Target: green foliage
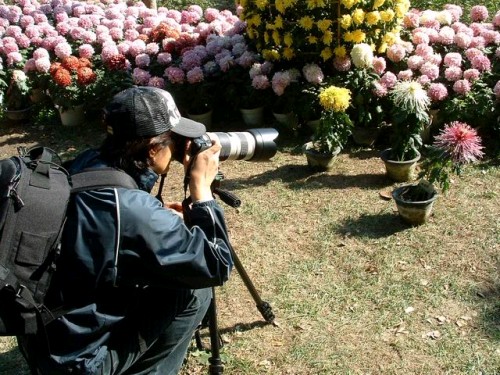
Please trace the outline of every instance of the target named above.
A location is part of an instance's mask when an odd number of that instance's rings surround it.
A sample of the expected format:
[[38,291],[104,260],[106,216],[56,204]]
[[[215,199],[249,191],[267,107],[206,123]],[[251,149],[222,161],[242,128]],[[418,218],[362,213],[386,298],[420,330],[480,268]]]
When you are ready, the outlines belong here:
[[170,9],[176,9],[180,10],[190,5],[195,4],[200,6],[204,9],[209,8],[215,8],[221,10],[226,9],[230,10],[234,10],[235,6],[235,2],[230,0],[158,0],[158,6],[162,6],[166,7]]
[[353,124],[346,112],[324,111],[317,129],[316,129],[313,140],[316,149],[320,152],[332,153],[339,148],[341,149],[345,146],[352,131]]

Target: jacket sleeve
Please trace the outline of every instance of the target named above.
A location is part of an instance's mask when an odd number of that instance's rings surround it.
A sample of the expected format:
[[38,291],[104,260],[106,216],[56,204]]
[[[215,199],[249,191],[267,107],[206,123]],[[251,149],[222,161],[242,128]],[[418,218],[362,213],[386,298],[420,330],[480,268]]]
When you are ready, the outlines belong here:
[[200,288],[221,285],[228,280],[233,264],[230,245],[222,208],[214,201],[194,203],[185,215],[189,215],[190,228],[188,228],[180,217],[171,211],[162,207],[159,201],[145,192],[134,190],[119,189],[120,235],[121,240],[118,264],[119,282],[132,282],[140,285]]

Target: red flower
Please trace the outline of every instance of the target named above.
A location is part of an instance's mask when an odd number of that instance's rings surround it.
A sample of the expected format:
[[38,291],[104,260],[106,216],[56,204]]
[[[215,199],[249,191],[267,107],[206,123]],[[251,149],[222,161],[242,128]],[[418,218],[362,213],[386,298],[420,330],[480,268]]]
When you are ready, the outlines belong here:
[[484,154],[481,150],[482,150],[481,140],[476,131],[465,123],[456,121],[447,125],[436,137],[433,145],[444,150],[452,157],[453,162],[461,164],[476,161],[481,158]]
[[62,67],[58,68],[53,75],[54,80],[56,84],[65,87],[70,86],[72,82],[71,73],[66,69]]
[[119,55],[115,55],[108,59],[105,63],[107,68],[111,70],[125,70],[126,66],[126,57],[121,54],[117,54]]

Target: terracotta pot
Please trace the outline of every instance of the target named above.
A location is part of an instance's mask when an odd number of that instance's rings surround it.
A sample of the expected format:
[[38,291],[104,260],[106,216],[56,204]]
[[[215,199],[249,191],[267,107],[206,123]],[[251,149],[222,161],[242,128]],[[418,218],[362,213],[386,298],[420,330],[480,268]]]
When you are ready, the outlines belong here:
[[423,224],[427,221],[431,214],[434,202],[438,196],[436,190],[430,199],[423,201],[409,201],[402,198],[400,194],[413,185],[404,185],[397,188],[392,192],[392,196],[395,200],[399,215],[403,221],[411,225],[419,225]]
[[387,176],[393,180],[397,182],[404,182],[412,180],[415,178],[415,174],[417,162],[420,160],[421,155],[417,151],[418,155],[413,160],[402,161],[390,160],[389,157],[391,149],[387,149],[381,152],[381,158],[385,164],[386,172]]

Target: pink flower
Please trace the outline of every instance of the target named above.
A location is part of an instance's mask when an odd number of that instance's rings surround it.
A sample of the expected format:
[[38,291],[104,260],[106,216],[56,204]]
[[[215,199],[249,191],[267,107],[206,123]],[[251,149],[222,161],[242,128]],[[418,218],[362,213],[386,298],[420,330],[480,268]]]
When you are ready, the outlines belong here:
[[218,10],[214,8],[207,8],[204,13],[204,17],[208,22],[212,22],[213,21],[219,16],[219,10]]
[[453,85],[453,90],[458,94],[462,95],[466,95],[471,89],[471,85],[469,81],[465,79],[463,79],[456,81]]
[[466,79],[471,82],[472,82],[480,78],[481,73],[476,69],[469,69],[465,70],[463,75],[465,79]]
[[483,54],[484,53],[480,50],[476,48],[470,48],[465,51],[465,54],[467,58],[470,62],[474,57],[478,56],[482,56]]
[[384,97],[388,94],[388,90],[386,86],[379,82],[375,82],[374,84],[374,88],[372,92],[378,97]]
[[58,44],[54,47],[54,52],[58,58],[63,59],[66,57],[70,56],[72,54],[72,50],[70,45],[67,42],[63,42]]
[[455,32],[451,27],[447,26],[443,26],[439,32],[439,39],[440,43],[445,45],[449,45],[453,44],[455,33]]
[[460,67],[456,66],[452,66],[447,68],[446,68],[444,72],[444,75],[447,80],[450,81],[454,82],[462,78],[462,71]]
[[415,49],[415,53],[425,59],[434,54],[434,51],[432,47],[428,45],[424,44],[418,44]]
[[472,68],[474,68],[482,72],[489,71],[491,70],[491,63],[487,56],[483,55],[479,55],[474,57],[471,59],[471,64]]
[[482,150],[481,140],[475,129],[471,128],[468,124],[457,121],[445,125],[445,127],[435,138],[433,146],[445,150],[451,158],[454,163],[462,164],[476,161],[481,158],[484,154]]
[[315,84],[321,84],[324,78],[324,75],[320,67],[316,64],[306,64],[303,68],[302,70],[305,78],[307,82]]
[[498,81],[497,81],[495,85],[493,90],[498,101],[499,99],[500,101],[500,80]]
[[383,74],[380,80],[380,83],[389,89],[391,89],[396,84],[397,80],[397,78],[395,74],[389,71],[387,71],[387,72]]
[[420,68],[421,75],[422,74],[427,76],[432,80],[436,80],[439,76],[439,66],[436,65],[430,62],[425,62]]
[[7,66],[13,66],[18,63],[20,63],[24,60],[23,59],[22,55],[18,52],[11,52],[7,54],[7,56],[6,60]]
[[157,60],[159,64],[163,65],[167,65],[171,63],[172,61],[172,56],[170,53],[166,52],[160,52],[157,56]]
[[406,13],[403,19],[403,23],[404,27],[408,29],[415,28],[419,26],[419,15],[418,13],[414,11],[409,11],[411,12]]
[[280,96],[284,94],[286,87],[291,83],[291,79],[290,75],[288,71],[279,71],[281,72],[277,72],[273,75],[272,82],[272,88],[274,92],[277,96]]
[[254,76],[252,80],[252,87],[256,88],[254,89],[263,90],[269,88],[271,85],[267,76],[260,74],[255,76]]
[[500,9],[495,15],[493,19],[493,25],[498,28],[500,28]]
[[399,44],[393,44],[388,48],[386,53],[388,58],[392,61],[398,63],[396,62],[400,62],[404,58],[406,54],[406,49],[405,51],[404,47]]
[[186,74],[186,78],[188,82],[188,83],[192,84],[197,83],[204,81],[204,75],[203,71],[201,67],[194,67],[194,68],[187,72]]
[[486,45],[486,40],[481,36],[475,36],[471,38],[470,48],[473,48],[484,49]]
[[335,57],[333,61],[333,65],[336,70],[341,71],[347,71],[349,70],[351,66],[351,62],[350,58],[346,56],[347,57]]
[[488,19],[488,10],[485,6],[477,5],[472,7],[470,13],[472,21],[477,22],[482,22]]
[[430,41],[429,36],[429,35],[422,31],[420,31],[412,33],[412,42],[417,45],[420,44],[429,44]]
[[461,7],[457,5],[449,4],[445,4],[444,7],[444,9],[448,11],[452,14],[453,22],[457,22],[459,20],[463,13],[463,11]]
[[464,49],[468,48],[472,40],[472,37],[469,35],[463,32],[457,32],[459,33],[455,34],[454,41],[457,45],[459,47],[463,49]]
[[462,62],[462,57],[460,53],[452,52],[448,53],[447,53],[444,58],[444,65],[448,67],[453,66],[455,66],[460,67]]
[[373,60],[373,68],[376,74],[377,73],[379,75],[383,74],[385,72],[386,68],[386,61],[383,57],[376,56]]
[[398,72],[397,76],[399,80],[411,80],[413,76],[413,71],[410,69],[406,69],[408,70],[402,70]]

